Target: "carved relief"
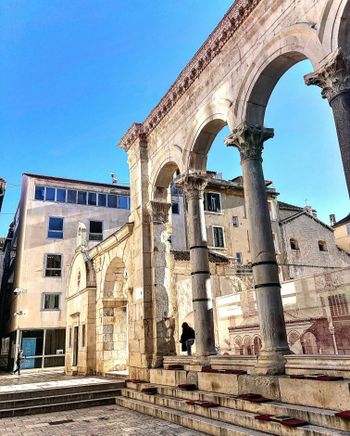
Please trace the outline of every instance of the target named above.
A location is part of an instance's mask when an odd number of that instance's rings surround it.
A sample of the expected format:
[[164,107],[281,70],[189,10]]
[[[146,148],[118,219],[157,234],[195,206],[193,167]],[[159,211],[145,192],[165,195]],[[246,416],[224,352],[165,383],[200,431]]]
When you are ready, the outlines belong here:
[[315,85],[322,88],[321,95],[330,102],[339,94],[346,91],[350,91],[350,59],[343,53],[341,49],[337,49],[332,55],[330,59],[325,64],[325,65],[315,72],[305,76],[305,81],[306,85]]
[[175,181],[175,186],[181,189],[185,195],[186,199],[194,198],[199,199],[203,199],[205,189],[208,182],[208,175],[201,173],[188,173]]
[[240,151],[241,160],[253,159],[262,160],[262,153],[264,146],[264,142],[274,136],[274,129],[257,126],[251,126],[245,123],[243,123],[233,130],[232,134],[228,136],[225,140],[225,145],[235,147]]

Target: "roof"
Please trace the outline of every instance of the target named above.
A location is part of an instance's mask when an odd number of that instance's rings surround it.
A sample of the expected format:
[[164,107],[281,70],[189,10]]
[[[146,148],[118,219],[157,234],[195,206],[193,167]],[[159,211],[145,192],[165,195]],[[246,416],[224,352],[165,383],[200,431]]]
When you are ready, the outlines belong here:
[[[225,255],[214,252],[209,250],[209,261],[213,263],[229,263],[229,259]],[[186,251],[172,250],[171,252],[174,256],[175,261],[176,260],[183,261],[189,261],[190,259],[190,253],[187,249]]]
[[44,179],[54,181],[68,182],[75,183],[80,183],[91,186],[100,186],[112,188],[116,188],[121,189],[130,190],[130,187],[126,186],[97,182],[75,179],[65,178],[52,176],[42,175],[30,173],[23,173],[23,175],[30,177]]
[[[213,177],[209,177],[208,180],[207,187],[215,187],[213,186],[220,188],[234,188],[242,191],[243,189],[243,183],[242,176],[239,176],[235,178],[230,180],[221,179]],[[273,188],[267,188],[267,191],[267,192],[276,194],[274,195],[279,195],[279,193]],[[266,187],[268,187],[273,182],[266,180],[265,179],[265,183]]]
[[334,227],[336,227],[350,222],[350,213],[342,219],[336,222],[333,226]]
[[[234,178],[230,180],[230,181],[238,184],[243,186],[243,178],[242,176],[238,176]],[[265,180],[265,186],[270,186],[273,182],[270,180]]]
[[333,232],[333,229],[322,221],[318,219],[318,218],[302,209],[301,211],[295,214],[289,216],[284,219],[280,220],[280,224],[284,224],[296,219],[304,215],[312,219],[332,232]]
[[283,210],[299,211],[303,211],[304,209],[301,207],[297,206],[284,202],[278,201],[279,208]]

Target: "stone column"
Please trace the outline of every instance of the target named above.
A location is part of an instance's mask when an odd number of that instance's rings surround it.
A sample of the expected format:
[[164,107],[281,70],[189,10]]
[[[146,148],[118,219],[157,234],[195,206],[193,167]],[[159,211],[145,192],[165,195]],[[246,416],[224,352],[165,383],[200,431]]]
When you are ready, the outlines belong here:
[[278,268],[273,240],[265,183],[262,165],[262,154],[264,141],[273,137],[273,130],[257,126],[253,127],[243,123],[225,140],[226,145],[237,147],[240,153],[243,175],[244,193],[251,245],[253,273],[262,341],[262,347],[255,373],[272,375],[284,373],[285,360],[283,355],[290,353],[287,339],[278,272]]
[[192,296],[194,315],[194,327],[196,335],[195,346],[196,344],[196,358],[199,363],[206,363],[206,356],[215,354],[215,344],[212,302],[210,279],[207,239],[204,209],[204,190],[207,184],[207,177],[203,175],[188,173],[175,183],[183,190],[188,207],[187,221],[189,236],[192,288]]
[[350,195],[350,58],[346,56],[340,48],[331,54],[331,55],[323,66],[315,72],[305,76],[305,83],[308,85],[316,85],[322,88],[322,97],[328,100],[333,112],[340,148],[348,191]]
[[170,308],[170,292],[169,255],[170,247],[168,227],[169,211],[171,204],[164,201],[156,201],[152,200],[147,205],[152,225],[152,245],[153,257],[152,261],[153,277],[153,290],[152,294],[153,308],[153,342],[154,340],[153,350],[152,367],[155,368],[162,366],[163,360],[163,356],[175,354],[175,341],[169,335],[169,327],[167,322]]

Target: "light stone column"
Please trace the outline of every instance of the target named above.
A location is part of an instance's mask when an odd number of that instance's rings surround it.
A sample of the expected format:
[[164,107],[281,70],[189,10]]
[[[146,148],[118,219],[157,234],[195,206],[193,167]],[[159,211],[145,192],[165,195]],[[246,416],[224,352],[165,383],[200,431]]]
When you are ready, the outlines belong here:
[[262,154],[264,141],[273,137],[274,133],[273,129],[267,129],[262,127],[252,126],[242,123],[225,141],[226,145],[238,148],[240,155],[243,174],[244,194],[251,245],[253,273],[262,341],[262,347],[255,370],[256,374],[274,375],[284,373],[285,362],[284,355],[291,353],[288,345],[285,324],[280,287],[278,268],[273,240],[265,183],[262,165]]
[[204,209],[204,190],[207,184],[207,177],[202,174],[189,173],[176,181],[176,185],[182,189],[186,199],[188,207],[187,221],[189,236],[192,290],[192,296],[194,315],[194,322],[196,353],[195,359],[196,363],[203,364],[207,363],[207,356],[215,354],[215,343],[213,313],[208,252],[206,228]]
[[305,76],[305,83],[308,85],[316,85],[322,88],[322,97],[328,100],[333,112],[340,148],[348,191],[350,195],[350,58],[343,53],[341,49],[337,49],[331,55],[323,66],[315,72]]
[[170,244],[168,241],[169,235],[167,226],[171,204],[163,201],[156,201],[152,200],[147,205],[152,225],[152,235],[153,257],[152,261],[153,277],[153,290],[152,294],[153,308],[153,339],[154,343],[153,347],[152,368],[162,367],[163,357],[175,353],[175,342],[168,337],[168,327],[166,321],[168,319],[170,299],[169,295],[170,291],[170,284],[168,267]]

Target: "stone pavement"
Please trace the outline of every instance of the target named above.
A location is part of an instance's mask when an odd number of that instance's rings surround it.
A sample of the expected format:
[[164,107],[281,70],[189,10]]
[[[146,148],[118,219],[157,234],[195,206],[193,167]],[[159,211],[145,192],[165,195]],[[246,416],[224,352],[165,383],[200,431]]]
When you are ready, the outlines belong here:
[[189,436],[197,436],[204,435],[204,433],[197,432],[169,422],[123,408],[116,405],[105,406],[82,409],[21,417],[9,418],[0,419],[0,436],[7,436],[111,436],[120,435],[155,436],[159,435],[168,436],[174,435]]

